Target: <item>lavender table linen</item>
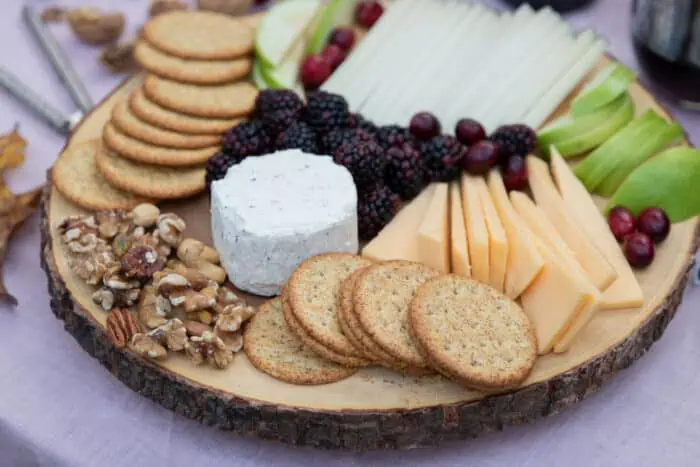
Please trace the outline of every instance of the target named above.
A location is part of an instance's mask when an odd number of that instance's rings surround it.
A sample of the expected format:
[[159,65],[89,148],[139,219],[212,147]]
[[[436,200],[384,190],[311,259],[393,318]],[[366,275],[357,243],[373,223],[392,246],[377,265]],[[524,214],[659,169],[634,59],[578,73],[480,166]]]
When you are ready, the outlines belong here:
[[[37,215],[15,235],[5,265],[6,284],[21,302],[15,310],[0,308],[0,466],[148,466],[273,465],[298,466],[375,465],[379,466],[424,465],[433,467],[465,465],[486,466],[696,466],[700,453],[700,287],[688,291],[680,310],[663,337],[644,358],[601,389],[600,393],[560,415],[474,440],[419,451],[352,454],[291,447],[218,431],[171,413],[128,389],[79,347],[50,311],[45,277],[39,266],[39,232]],[[5,0],[0,5],[0,65],[12,70],[66,115],[76,109],[20,20],[20,1]],[[44,182],[46,174],[65,140],[9,97],[0,92],[0,132],[8,131],[17,121],[29,144],[25,166],[6,175],[11,190],[21,192]],[[568,16],[576,27],[592,26],[609,40],[609,51],[624,63],[636,68],[629,33],[630,0],[599,0],[590,9]],[[124,78],[108,73],[97,62],[98,49],[78,43],[64,24],[52,27],[96,103]],[[147,0],[93,1],[56,1],[51,4],[97,6],[125,11],[129,17],[127,35],[132,34],[146,18]],[[695,144],[700,144],[700,115],[673,109],[674,116],[683,124]],[[32,1],[32,5],[42,9],[49,2]]]

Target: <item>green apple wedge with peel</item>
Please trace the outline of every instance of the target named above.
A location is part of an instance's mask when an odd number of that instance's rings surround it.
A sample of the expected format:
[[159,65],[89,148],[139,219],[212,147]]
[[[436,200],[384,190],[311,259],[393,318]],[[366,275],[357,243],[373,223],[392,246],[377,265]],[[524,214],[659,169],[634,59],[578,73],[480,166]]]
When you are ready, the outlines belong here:
[[642,210],[648,207],[658,207],[665,211],[671,222],[680,222],[700,214],[700,196],[698,196],[698,187],[700,187],[700,151],[683,146],[669,149],[650,159],[635,169],[625,180],[615,193],[606,206],[606,213],[614,206],[623,206],[629,208],[636,216]]
[[608,65],[599,72],[596,76],[578,95],[571,103],[571,112],[574,117],[578,117],[589,114],[606,105],[617,98],[622,94],[626,92],[629,86],[636,78],[636,74],[631,70],[619,63],[613,62]]
[[306,39],[318,12],[322,10],[321,0],[285,0],[275,4],[267,11],[256,29],[255,46],[255,54],[267,68],[275,68],[281,64],[299,42]]
[[254,85],[260,90],[269,89],[269,86],[264,77],[261,71],[261,63],[258,59],[254,60],[251,74]]
[[624,181],[635,169],[641,165],[651,157],[670,146],[680,143],[684,138],[684,132],[680,124],[673,122],[650,132],[643,135],[641,139],[637,141],[635,150],[630,152],[628,157],[622,158],[611,173],[606,177],[596,190],[600,195],[608,197],[612,196]]
[[354,24],[354,15],[358,0],[329,0],[323,8],[312,32],[307,47],[307,53],[314,54],[321,52],[325,47],[329,36],[333,29],[340,26],[346,26]]
[[541,130],[538,134],[538,143],[543,153],[547,155],[550,147],[555,146],[561,155],[567,158],[582,154],[600,146],[634,118],[634,103],[630,96],[625,93],[612,102],[592,113],[582,117],[574,117],[568,116],[554,122]]
[[621,159],[628,157],[637,150],[641,142],[664,128],[668,125],[664,119],[652,110],[647,110],[634,119],[604,143],[582,160],[574,169],[575,174],[584,184],[589,192],[594,192],[603,181],[614,169]]
[[299,70],[304,57],[305,45],[303,41],[299,41],[293,48],[288,55],[278,67],[270,68],[261,63],[260,72],[270,88],[275,89],[293,89],[298,80]]

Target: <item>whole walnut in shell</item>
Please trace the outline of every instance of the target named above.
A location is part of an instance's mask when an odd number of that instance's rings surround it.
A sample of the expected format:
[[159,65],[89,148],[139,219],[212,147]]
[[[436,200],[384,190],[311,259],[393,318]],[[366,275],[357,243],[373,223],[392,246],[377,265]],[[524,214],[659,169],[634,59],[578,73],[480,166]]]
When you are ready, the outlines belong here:
[[75,34],[82,42],[93,45],[101,45],[113,42],[119,38],[123,32],[125,24],[125,16],[121,13],[104,13],[95,8],[79,8],[69,12],[67,18],[71,28]]

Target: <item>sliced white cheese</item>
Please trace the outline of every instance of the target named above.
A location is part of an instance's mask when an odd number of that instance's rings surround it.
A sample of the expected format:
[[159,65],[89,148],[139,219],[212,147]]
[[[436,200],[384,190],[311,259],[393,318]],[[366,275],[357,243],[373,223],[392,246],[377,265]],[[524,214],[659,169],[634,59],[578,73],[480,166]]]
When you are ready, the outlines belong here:
[[490,279],[489,264],[490,266],[489,249],[489,236],[483,211],[481,204],[481,198],[478,187],[477,180],[480,178],[464,173],[461,179],[462,201],[464,212],[464,222],[467,234],[467,240],[471,265],[471,275],[474,279],[486,284],[488,284]]
[[450,247],[450,212],[448,183],[442,182],[435,184],[433,195],[425,215],[418,228],[417,232],[419,251],[419,261],[443,273],[449,273],[451,260]]
[[465,43],[461,39],[471,33],[474,26],[486,11],[484,7],[480,5],[470,6],[466,4],[460,4],[462,11],[452,14],[448,11],[444,13],[449,15],[448,19],[431,39],[425,47],[420,49],[421,54],[408,61],[408,65],[396,79],[392,78],[385,80],[369,100],[366,107],[376,123],[383,124],[407,124],[412,114],[405,113],[402,109],[401,103],[407,100],[414,102],[411,106],[415,109],[415,100],[422,90],[426,79],[436,68],[444,65],[454,59],[454,48]]
[[565,204],[573,206],[572,212],[595,245],[606,257],[617,273],[617,279],[603,292],[601,307],[605,309],[615,309],[641,306],[643,302],[643,292],[617,241],[612,234],[605,219],[583,184],[574,174],[564,159],[552,147],[551,156],[551,164],[553,175]]
[[551,86],[544,96],[539,99],[536,105],[527,112],[523,120],[524,123],[534,128],[539,128],[547,119],[550,115],[585,76],[598,62],[604,53],[607,44],[602,39],[598,39],[592,44],[584,55],[573,65],[568,70],[564,75],[560,77],[556,83]]
[[461,195],[460,185],[458,181],[450,182],[450,233],[451,263],[452,267],[451,272],[467,277],[471,277],[471,268],[469,254],[467,235],[464,220],[464,213]]
[[354,78],[360,74],[366,72],[366,67],[370,60],[383,48],[379,46],[386,42],[386,38],[393,32],[396,24],[400,24],[403,18],[415,4],[415,0],[399,0],[391,3],[377,22],[357,45],[321,88],[328,92],[344,94],[349,86],[354,82]]
[[508,257],[508,243],[506,233],[496,209],[492,196],[486,184],[485,180],[481,177],[477,177],[475,180],[479,193],[483,213],[489,237],[489,279],[488,284],[500,292],[504,291]]

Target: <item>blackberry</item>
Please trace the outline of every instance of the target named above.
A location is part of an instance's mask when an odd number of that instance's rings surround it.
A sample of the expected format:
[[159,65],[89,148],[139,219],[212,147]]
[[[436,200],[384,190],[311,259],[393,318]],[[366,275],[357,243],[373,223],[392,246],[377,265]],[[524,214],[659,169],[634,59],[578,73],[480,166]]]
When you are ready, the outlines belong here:
[[398,211],[401,204],[400,197],[394,193],[385,185],[380,184],[372,187],[359,193],[358,206],[357,210],[358,216],[358,231],[360,239],[365,241],[373,238],[390,222]]
[[414,139],[406,128],[401,127],[397,125],[380,126],[377,132],[377,139],[380,145],[386,150],[392,147],[398,146],[402,146],[406,143],[411,143]]
[[321,148],[328,154],[333,154],[342,144],[352,142],[361,142],[374,141],[374,138],[368,133],[359,129],[352,129],[340,128],[329,131],[320,137],[320,142]]
[[206,174],[205,179],[207,188],[210,188],[212,182],[224,178],[229,168],[241,161],[228,154],[222,152],[218,152],[208,159],[206,169]]
[[259,155],[269,151],[271,144],[270,138],[263,124],[260,120],[252,120],[236,125],[224,134],[222,142],[222,150],[233,157],[240,160],[251,155]]
[[424,163],[427,178],[431,181],[449,181],[458,177],[461,169],[460,163],[466,151],[464,146],[455,138],[451,136],[443,135],[432,138],[421,145],[421,152]]
[[387,165],[385,179],[387,186],[404,200],[409,200],[418,195],[425,185],[425,176],[424,163],[420,152],[409,144],[405,144],[400,147],[392,147],[386,153]]
[[489,139],[494,142],[499,144],[500,148],[500,159],[503,161],[512,156],[516,155],[524,158],[536,147],[537,139],[535,131],[527,125],[521,124],[513,124],[499,127],[495,132],[490,135]]
[[284,130],[293,122],[301,119],[304,111],[304,103],[296,93],[290,90],[263,90],[257,95],[254,115],[263,122],[269,133],[276,135]]
[[348,104],[342,96],[322,91],[317,91],[308,95],[307,101],[306,118],[309,124],[319,133],[324,133],[336,128],[342,128],[346,126],[348,122],[349,116]]
[[376,135],[378,128],[375,124],[368,120],[364,118],[361,114],[355,113],[350,113],[349,116],[347,126],[349,128],[354,128],[362,130],[372,135]]
[[293,123],[277,137],[275,146],[277,150],[286,149],[299,149],[307,153],[319,153],[319,148],[317,140],[317,135],[307,123],[298,121]]
[[382,148],[375,141],[352,141],[342,144],[333,154],[333,158],[336,163],[345,167],[350,171],[356,184],[360,186],[367,186],[377,182],[383,179],[386,166],[386,162]]

